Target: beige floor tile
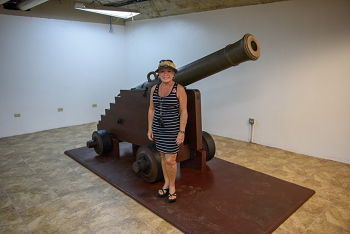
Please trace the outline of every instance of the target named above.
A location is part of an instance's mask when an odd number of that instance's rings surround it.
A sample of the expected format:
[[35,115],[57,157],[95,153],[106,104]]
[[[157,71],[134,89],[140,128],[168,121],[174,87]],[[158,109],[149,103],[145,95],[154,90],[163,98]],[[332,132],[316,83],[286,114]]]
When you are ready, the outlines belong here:
[[9,193],[14,193],[26,191],[37,187],[45,186],[47,184],[36,174],[30,174],[32,175],[22,176],[17,176],[3,177],[4,181],[1,182],[4,189]]
[[42,160],[34,162],[27,163],[36,173],[41,174],[54,171],[60,169],[66,169],[70,171],[72,171],[72,169],[71,168],[67,166],[67,164],[62,161],[61,161],[56,158],[43,158]]
[[23,161],[23,159],[17,154],[13,152],[6,154],[1,154],[0,161],[0,173],[1,173],[8,170],[10,168],[12,168],[19,163],[22,163]]
[[310,215],[306,212],[302,210],[297,210],[294,214],[287,219],[281,226],[281,228],[290,232],[291,233],[295,234],[304,233],[305,230],[314,222],[315,218],[315,217]]
[[107,228],[111,226],[117,226],[119,222],[123,221],[125,219],[131,218],[135,215],[131,211],[126,208],[115,201],[111,200],[111,201],[104,202],[87,208],[78,212],[77,211],[77,215],[86,222],[87,222],[90,227],[93,231],[98,231]]
[[293,183],[301,185],[300,184],[308,177],[302,176],[298,176],[295,172],[291,172],[287,170],[283,169],[277,169],[267,173],[268,175],[284,180]]
[[[0,196],[4,196],[7,195],[6,191],[1,187],[3,186],[0,186]],[[0,183],[0,185],[1,185],[1,184]]]
[[299,185],[315,190],[317,195],[321,197],[330,201],[332,201],[340,194],[343,189],[343,188],[327,183],[323,183],[320,181],[315,179],[309,178],[305,180]]
[[348,186],[343,190],[342,191],[336,199],[334,200],[333,205],[336,205],[340,207],[348,207],[350,210],[350,184],[348,184]]
[[55,158],[55,156],[50,152],[43,149],[38,150],[40,151],[32,150],[34,151],[26,151],[25,153],[21,153],[20,156],[24,161],[28,164],[50,158]]
[[65,203],[58,199],[59,200],[45,202],[36,206],[31,207],[20,212],[19,213],[27,225],[31,232],[35,232],[42,229],[42,227],[50,224],[58,222],[58,220],[63,219],[69,218],[75,215],[73,211],[67,207]]
[[49,185],[54,192],[59,196],[61,197],[71,193],[81,191],[94,186],[93,184],[85,180],[84,178],[77,174],[71,174],[73,175],[62,180],[58,180],[53,182]]
[[0,221],[0,233],[29,233],[29,231],[26,226],[23,222],[20,216],[16,213],[12,213],[4,216],[1,216]]
[[39,145],[34,144],[33,146],[33,140],[31,143],[30,141],[26,142],[21,141],[18,143],[13,143],[16,154],[17,153],[21,156],[27,154],[29,152],[40,152],[44,149]]
[[50,171],[47,171],[39,173],[38,174],[49,186],[53,185],[56,182],[60,180],[65,180],[70,178],[73,177],[79,176],[74,170],[69,167],[65,165],[62,166],[54,168]]
[[[135,201],[69,157],[65,155],[64,151],[85,146],[86,141],[91,139],[92,132],[96,130],[97,123],[90,123],[81,125],[4,138],[0,138],[0,233],[31,233],[54,233],[75,234],[84,233],[183,233],[176,228]],[[212,135],[216,145],[216,157],[287,181],[313,189],[317,193],[312,197],[283,223],[273,234],[320,233],[350,233],[349,221],[350,199],[350,165],[343,163],[318,158],[218,136]]]
[[[0,183],[3,179],[4,178],[9,177],[22,176],[26,176],[33,175],[36,173],[23,161],[21,161],[14,164],[6,165],[0,170]],[[5,169],[6,168],[8,169]]]
[[113,199],[104,194],[101,190],[94,186],[95,187],[90,187],[86,189],[75,192],[73,192],[61,197],[61,198],[73,211],[78,212],[85,209],[87,207],[93,206],[101,203],[110,201]]
[[325,219],[318,219],[306,230],[305,234],[347,234],[349,233],[349,229],[343,229],[339,226],[332,224],[334,223],[329,222]]
[[143,210],[144,209],[146,209],[143,206],[131,198],[127,196],[122,196],[124,197],[119,197],[118,202],[136,214],[137,214]]
[[30,207],[35,206],[48,201],[54,201],[58,199],[60,199],[59,198],[56,193],[55,193],[46,185],[45,185],[37,187],[27,190],[13,193],[9,193],[9,196],[13,204],[17,210],[21,210],[26,209]]
[[112,186],[109,185],[109,184],[104,187],[100,187],[103,191],[105,193],[109,196],[117,200],[119,199],[117,198],[128,196],[126,195],[122,192],[116,188]]
[[148,225],[138,218],[131,217],[123,220],[117,223],[116,225],[107,227],[96,232],[98,234],[107,234],[117,233],[126,234],[132,233],[153,234],[157,234],[158,232],[156,231]]
[[94,174],[90,171],[87,172],[80,175],[87,180],[89,182],[96,186],[102,190],[111,186],[109,183],[99,177],[95,174]]
[[345,188],[345,186],[349,183],[346,181],[342,180],[342,176],[338,176],[334,175],[334,173],[327,172],[320,170],[310,176],[309,178],[318,181],[323,184],[328,184],[328,185],[337,187],[341,188]]
[[279,227],[272,233],[275,234],[290,234],[292,233],[284,229],[280,226],[281,227]]
[[34,234],[38,233],[42,234],[55,233],[77,233],[78,231],[82,233],[92,233],[91,231],[86,224],[83,223],[81,219],[74,215],[70,216],[67,216],[61,219],[55,220],[43,226],[38,227],[38,228],[31,232]]
[[147,209],[143,209],[137,213],[137,216],[160,233],[183,233],[180,231],[172,225],[155,214],[149,210]]
[[322,165],[321,169],[324,170],[332,171],[337,174],[338,173],[350,173],[350,164],[346,164],[344,163],[338,162],[331,160],[324,160],[327,162],[323,165]]
[[2,194],[1,196],[0,194],[0,220],[2,216],[6,216],[11,214],[16,213],[16,211],[10,199],[6,194]]
[[279,227],[272,233],[275,234],[292,234],[288,231],[283,229],[284,228]]
[[324,211],[320,217],[319,216],[320,221],[325,220],[327,220],[327,222],[339,227],[340,228],[344,230],[350,230],[350,211],[349,206],[337,206],[336,204],[332,204],[328,209]]
[[320,197],[317,193],[313,196],[300,207],[299,210],[304,212],[311,216],[316,218],[318,216],[322,213],[331,205],[331,201],[328,200],[321,197]]
[[4,159],[8,158],[3,156],[7,155],[6,156],[10,154],[15,154],[15,150],[9,146],[7,145],[7,141],[2,139],[6,139],[4,138],[0,138],[0,147],[2,151],[1,152],[2,157],[0,158],[0,162]]
[[70,168],[71,168],[76,172],[81,175],[86,174],[91,174],[91,171],[85,167],[75,161],[73,162],[72,162],[68,164]]

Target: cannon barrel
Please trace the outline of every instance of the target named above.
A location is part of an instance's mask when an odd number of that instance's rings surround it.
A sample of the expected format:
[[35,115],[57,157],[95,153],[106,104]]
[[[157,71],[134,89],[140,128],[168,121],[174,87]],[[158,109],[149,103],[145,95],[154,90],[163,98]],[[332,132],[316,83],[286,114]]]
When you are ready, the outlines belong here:
[[[242,39],[232,44],[228,45],[224,48],[195,61],[184,66],[178,69],[178,71],[175,76],[174,81],[184,86],[189,85],[207,77],[217,73],[233,66],[236,66],[243,62],[251,60],[257,60],[260,55],[260,46],[258,41],[253,35],[249,34],[245,34]],[[155,72],[150,72],[148,75],[148,81],[134,88],[135,89],[145,89],[154,85],[161,82]],[[149,76],[152,74],[156,77],[152,81]]]
[[[153,71],[148,74],[148,81],[130,90],[121,90],[120,94],[115,99],[115,103],[110,103],[110,109],[106,109],[105,115],[101,115],[101,119],[97,126],[98,130],[93,132],[92,137],[86,144],[88,148],[94,148],[97,154],[102,155],[115,155],[120,156],[120,152],[119,143],[124,141],[131,143],[136,151],[136,160],[132,166],[134,171],[140,174],[144,180],[151,183],[161,180],[163,177],[160,154],[153,142],[149,140],[146,134],[148,127],[148,117],[150,101],[150,88],[154,85],[161,82],[157,73]],[[246,34],[242,39],[200,59],[178,69],[178,71],[175,75],[174,80],[184,86],[188,85],[233,66],[236,66],[243,62],[250,60],[257,60],[260,55],[260,45],[254,36]],[[187,99],[188,118],[186,128],[186,135],[185,140],[181,146],[176,158],[177,162],[191,162],[191,167],[198,168],[202,171],[206,168],[205,163],[214,157],[216,149],[214,140],[209,134],[202,130],[201,105],[201,96],[199,90],[193,89],[186,89]],[[149,76],[153,74],[155,78],[152,80]]]

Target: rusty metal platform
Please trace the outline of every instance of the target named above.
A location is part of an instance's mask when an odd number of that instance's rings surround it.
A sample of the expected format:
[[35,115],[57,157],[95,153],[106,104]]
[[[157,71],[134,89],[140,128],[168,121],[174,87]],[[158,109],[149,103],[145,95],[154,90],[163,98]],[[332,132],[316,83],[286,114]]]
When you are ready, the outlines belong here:
[[111,184],[185,233],[267,233],[271,233],[315,193],[313,190],[272,177],[217,158],[207,162],[206,170],[202,171],[195,167],[196,163],[182,163],[178,170],[177,181],[177,202],[169,204],[166,198],[157,198],[157,192],[162,186],[162,182],[150,184],[146,182],[138,175],[133,172],[132,165],[135,159],[131,144],[122,142],[120,146],[121,157],[105,156],[98,156],[93,149],[81,148],[69,150],[64,152],[69,156]]

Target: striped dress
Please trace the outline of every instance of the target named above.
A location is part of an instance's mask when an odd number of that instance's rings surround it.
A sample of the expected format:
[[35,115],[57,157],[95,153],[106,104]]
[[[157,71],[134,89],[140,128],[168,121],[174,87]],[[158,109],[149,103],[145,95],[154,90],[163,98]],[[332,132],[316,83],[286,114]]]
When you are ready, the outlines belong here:
[[157,84],[153,94],[153,101],[155,109],[155,112],[152,125],[152,129],[157,150],[166,154],[174,154],[179,151],[179,147],[176,143],[176,139],[180,128],[179,103],[178,99],[176,95],[177,89],[177,83],[175,83],[169,95],[164,97],[160,97],[158,93],[159,88],[159,84]]

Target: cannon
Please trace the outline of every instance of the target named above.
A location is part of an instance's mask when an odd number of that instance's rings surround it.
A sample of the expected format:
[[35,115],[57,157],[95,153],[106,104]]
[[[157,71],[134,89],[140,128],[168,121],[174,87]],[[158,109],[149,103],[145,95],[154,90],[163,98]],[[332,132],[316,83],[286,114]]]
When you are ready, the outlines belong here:
[[[97,131],[92,132],[92,139],[86,142],[87,148],[94,148],[97,154],[119,156],[119,142],[127,142],[131,143],[136,154],[135,162],[131,166],[136,173],[139,173],[144,180],[151,183],[161,180],[163,177],[160,155],[156,148],[154,143],[147,138],[148,122],[148,112],[150,97],[150,91],[152,86],[161,82],[156,72],[149,72],[147,75],[147,81],[140,85],[129,90],[121,90],[119,95],[115,99],[115,103],[110,103],[110,109],[106,109],[97,125]],[[257,60],[260,55],[260,45],[256,38],[250,34],[245,34],[242,39],[200,59],[179,68],[177,73],[175,74],[174,81],[186,87],[186,86],[231,67],[236,66],[243,62],[251,60]],[[185,131],[186,133],[184,143],[180,145],[180,149],[177,156],[177,162],[185,162],[197,159],[200,170],[205,170],[205,163],[214,157],[216,148],[213,138],[207,132],[202,131],[201,112],[201,95],[199,90],[193,89],[186,89],[187,97],[188,120]],[[150,76],[154,76],[152,80]]]

